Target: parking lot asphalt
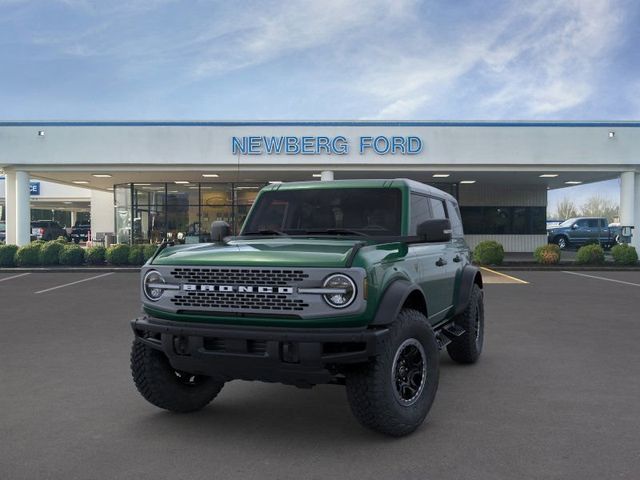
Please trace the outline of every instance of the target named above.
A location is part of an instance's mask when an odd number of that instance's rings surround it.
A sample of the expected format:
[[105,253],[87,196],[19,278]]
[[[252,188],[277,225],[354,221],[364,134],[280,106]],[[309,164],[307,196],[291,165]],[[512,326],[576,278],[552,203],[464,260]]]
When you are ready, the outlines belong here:
[[362,429],[350,413],[343,387],[322,385],[306,391],[287,386],[235,381],[226,385],[218,398],[202,412],[186,415],[169,414],[146,403],[136,391],[129,372],[130,320],[139,312],[138,274],[116,273],[99,277],[94,273],[33,273],[17,277],[11,273],[0,273],[0,479],[221,479],[228,478],[257,479],[392,478],[415,479],[567,479],[639,478],[640,466],[640,272],[580,272],[591,276],[554,272],[508,272],[527,283],[487,283],[485,351],[476,366],[458,366],[442,354],[439,392],[426,422],[414,435],[396,440]]

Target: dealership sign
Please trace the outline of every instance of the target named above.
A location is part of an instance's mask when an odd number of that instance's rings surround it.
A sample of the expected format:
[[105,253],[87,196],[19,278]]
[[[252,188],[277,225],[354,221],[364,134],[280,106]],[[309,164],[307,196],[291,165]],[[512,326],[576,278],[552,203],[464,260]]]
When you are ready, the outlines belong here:
[[[241,137],[232,137],[232,154],[237,155],[278,155],[282,154],[291,155],[344,155],[349,153],[352,147],[350,140],[343,136],[245,136]],[[413,136],[360,136],[355,145],[361,155],[370,152],[380,155],[415,155],[420,153],[423,147],[421,138]]]
[[40,182],[30,182],[30,195],[35,196],[39,196],[40,194]]

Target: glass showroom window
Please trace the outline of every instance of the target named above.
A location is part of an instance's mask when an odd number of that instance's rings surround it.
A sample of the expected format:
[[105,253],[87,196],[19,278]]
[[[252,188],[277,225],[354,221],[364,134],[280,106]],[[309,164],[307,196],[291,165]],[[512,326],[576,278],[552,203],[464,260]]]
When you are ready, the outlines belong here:
[[117,237],[119,243],[158,243],[165,239],[187,243],[205,242],[209,240],[210,226],[213,221],[221,220],[230,224],[234,233],[238,232],[262,184],[202,183],[177,184],[172,183],[138,183],[134,184],[115,185],[114,191]]
[[494,207],[490,206],[478,207],[464,206],[460,208],[465,234],[546,234],[546,207]]

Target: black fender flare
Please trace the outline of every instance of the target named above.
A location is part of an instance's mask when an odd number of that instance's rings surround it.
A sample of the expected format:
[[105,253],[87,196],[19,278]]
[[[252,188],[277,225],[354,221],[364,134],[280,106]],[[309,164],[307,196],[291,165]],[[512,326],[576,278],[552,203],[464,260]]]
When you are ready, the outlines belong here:
[[421,288],[416,284],[403,279],[397,279],[390,284],[384,292],[373,320],[369,325],[378,326],[390,325],[396,319],[406,300],[412,293],[417,291],[424,302],[425,308],[427,303]]
[[470,297],[472,288],[475,282],[483,289],[483,284],[482,275],[479,268],[470,264],[465,266],[460,277],[460,281],[457,301],[455,306],[454,315],[458,315],[464,312],[468,304]]

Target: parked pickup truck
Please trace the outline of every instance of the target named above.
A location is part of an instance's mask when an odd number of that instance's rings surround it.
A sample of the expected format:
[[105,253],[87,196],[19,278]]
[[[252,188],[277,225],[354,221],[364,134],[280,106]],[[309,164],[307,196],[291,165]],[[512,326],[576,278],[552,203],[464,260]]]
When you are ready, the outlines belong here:
[[162,245],[141,271],[141,297],[144,315],[131,322],[135,337],[131,357],[132,378],[143,397],[155,406],[175,412],[191,412],[205,407],[228,382],[236,379],[278,382],[308,388],[320,383],[344,385],[353,414],[366,427],[393,436],[407,435],[421,425],[433,402],[439,379],[439,351],[445,349],[455,362],[469,364],[476,362],[482,350],[484,318],[482,275],[471,263],[455,198],[435,188],[405,179],[387,180],[348,180],[276,184],[265,187],[259,194],[238,237],[229,237],[230,227],[222,221],[211,224],[211,244]]
[[604,248],[609,248],[616,244],[616,236],[618,232],[614,228],[610,228],[607,219],[602,217],[578,217],[567,219],[559,225],[548,229],[548,242],[556,244],[563,250],[571,246],[579,246],[591,243],[598,243]]

